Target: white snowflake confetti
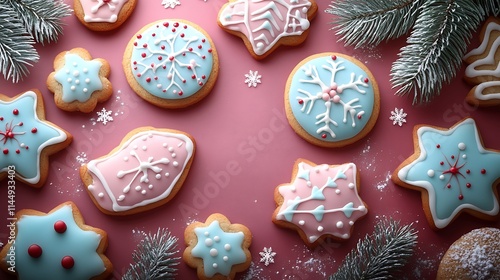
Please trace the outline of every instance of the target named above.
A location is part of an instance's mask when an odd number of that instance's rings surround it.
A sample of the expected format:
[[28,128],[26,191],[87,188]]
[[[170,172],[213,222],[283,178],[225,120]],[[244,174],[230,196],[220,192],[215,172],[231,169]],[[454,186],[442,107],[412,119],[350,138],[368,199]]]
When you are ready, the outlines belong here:
[[248,74],[245,74],[245,83],[248,84],[248,87],[254,86],[252,87],[257,87],[257,85],[261,83],[261,81],[260,79],[262,76],[258,74],[258,71],[253,72],[251,69]]
[[262,252],[259,252],[259,253],[261,257],[260,262],[265,264],[265,266],[267,266],[271,263],[274,263],[274,257],[276,254],[277,253],[272,251],[272,247],[266,248],[268,247],[264,247]]
[[110,109],[109,111],[104,108],[102,108],[102,110],[98,112],[97,113],[98,117],[96,121],[98,122],[102,122],[103,125],[105,125],[109,122],[113,121],[113,117],[110,115],[112,115],[112,111]]
[[407,113],[404,112],[402,108],[401,109],[395,108],[394,111],[391,111],[391,115],[389,119],[393,121],[393,125],[399,124],[397,125],[402,126],[404,122],[405,123],[406,123],[406,119]]
[[170,8],[174,9],[176,6],[181,5],[180,1],[178,0],[163,0],[162,3],[162,5],[166,8]]
[[0,243],[0,248],[2,248],[4,244],[1,242]]
[[87,161],[87,157],[86,153],[82,152],[79,152],[77,156],[76,155],[76,160],[79,164],[83,164]]

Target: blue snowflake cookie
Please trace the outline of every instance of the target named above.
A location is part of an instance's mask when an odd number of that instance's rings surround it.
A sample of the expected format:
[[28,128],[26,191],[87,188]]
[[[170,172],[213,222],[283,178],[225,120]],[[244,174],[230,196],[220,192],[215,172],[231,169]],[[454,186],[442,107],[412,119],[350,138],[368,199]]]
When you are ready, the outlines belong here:
[[321,53],[309,57],[300,62],[294,69],[288,79],[285,91],[285,107],[288,120],[295,132],[310,143],[323,147],[341,147],[356,142],[368,134],[375,124],[378,117],[380,100],[378,86],[372,74],[362,63],[351,57],[335,53]]

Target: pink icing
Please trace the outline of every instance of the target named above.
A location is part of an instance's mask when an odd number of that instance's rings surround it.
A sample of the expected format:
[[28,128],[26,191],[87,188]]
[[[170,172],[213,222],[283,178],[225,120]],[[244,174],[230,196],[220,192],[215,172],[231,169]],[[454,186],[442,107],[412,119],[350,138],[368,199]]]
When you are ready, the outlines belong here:
[[169,196],[173,188],[184,171],[187,164],[193,155],[194,145],[190,138],[183,134],[156,130],[150,130],[137,133],[127,141],[116,151],[110,155],[89,162],[87,168],[92,177],[93,183],[89,185],[88,189],[96,201],[103,209],[113,212],[120,212],[157,202]]
[[104,22],[113,23],[117,21],[118,15],[124,5],[128,0],[80,0],[82,7],[84,11],[84,22]]
[[292,183],[279,186],[278,190],[284,201],[276,215],[276,219],[293,223],[303,231],[310,243],[314,243],[323,235],[331,235],[343,239],[348,239],[354,222],[363,216],[367,214],[367,209],[357,192],[356,177],[356,166],[352,163],[334,166],[325,164],[313,166],[303,161],[298,161],[298,170]]

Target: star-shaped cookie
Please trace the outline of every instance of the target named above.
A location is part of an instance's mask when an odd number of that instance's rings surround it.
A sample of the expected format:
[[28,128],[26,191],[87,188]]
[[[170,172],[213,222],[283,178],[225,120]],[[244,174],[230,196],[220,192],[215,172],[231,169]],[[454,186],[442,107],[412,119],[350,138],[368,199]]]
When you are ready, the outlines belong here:
[[11,176],[34,187],[41,187],[45,181],[49,170],[48,161],[48,156],[63,149],[69,145],[72,140],[72,136],[67,132],[50,122],[46,121],[42,96],[38,90],[31,90],[11,98],[0,94],[0,181],[10,175]]
[[448,129],[422,125],[414,128],[415,140],[414,145],[415,153],[401,164],[392,175],[392,179],[397,185],[421,191],[424,210],[429,222],[434,229],[442,229],[449,225],[460,213],[465,212],[480,218],[491,220],[496,218],[499,212],[497,184],[500,177],[500,152],[484,148],[474,120],[467,118]]

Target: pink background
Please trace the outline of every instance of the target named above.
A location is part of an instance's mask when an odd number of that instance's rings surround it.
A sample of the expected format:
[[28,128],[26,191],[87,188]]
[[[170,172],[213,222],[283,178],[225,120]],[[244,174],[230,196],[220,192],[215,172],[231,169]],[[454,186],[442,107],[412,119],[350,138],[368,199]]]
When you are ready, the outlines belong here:
[[[370,50],[358,50],[344,47],[330,29],[331,15],[324,13],[330,1],[318,1],[319,11],[311,26],[309,37],[302,46],[292,48],[282,47],[264,61],[256,61],[249,54],[240,39],[225,32],[216,25],[217,12],[226,1],[220,0],[180,0],[182,4],[174,9],[163,9],[160,0],[141,1],[127,22],[116,31],[101,33],[89,31],[73,15],[65,19],[64,33],[57,44],[36,45],[41,57],[25,81],[15,84],[0,79],[0,92],[11,97],[35,87],[43,92],[48,119],[72,133],[75,141],[67,149],[52,156],[48,180],[42,189],[34,189],[16,182],[16,209],[31,208],[46,212],[61,203],[70,200],[76,203],[88,224],[106,230],[109,236],[108,256],[115,266],[114,278],[121,278],[131,262],[131,254],[145,232],[155,232],[160,227],[167,227],[179,240],[179,257],[184,249],[183,232],[187,224],[195,220],[204,221],[211,213],[219,212],[227,216],[232,222],[245,224],[254,234],[251,249],[253,265],[247,272],[238,275],[238,279],[323,279],[335,272],[347,253],[354,248],[359,239],[372,232],[374,225],[383,215],[401,220],[403,224],[413,223],[419,234],[415,255],[405,270],[407,279],[434,278],[441,257],[452,242],[472,229],[487,226],[500,227],[500,222],[486,222],[464,215],[440,232],[431,229],[424,215],[419,192],[395,186],[388,178],[400,162],[413,153],[412,128],[421,123],[449,127],[466,116],[475,117],[486,148],[500,149],[498,138],[498,108],[473,108],[465,103],[464,98],[470,87],[461,80],[465,68],[460,69],[458,75],[430,105],[412,106],[411,98],[395,96],[389,80],[390,68],[405,40],[392,41]],[[118,145],[124,135],[134,128],[147,125],[182,130],[191,134],[197,140],[197,153],[188,178],[177,196],[166,205],[149,212],[127,217],[114,217],[103,214],[95,207],[80,181],[78,156],[85,156],[88,160],[102,156]],[[286,121],[283,102],[283,90],[288,75],[295,65],[309,55],[329,51],[345,53],[365,62],[376,78],[380,86],[381,104],[379,119],[372,132],[362,140],[345,148],[328,149],[312,146],[296,135]],[[134,94],[125,79],[121,63],[126,44],[136,31],[148,23],[162,18],[179,18],[189,20],[201,26],[212,36],[220,56],[220,75],[212,93],[199,104],[183,110],[165,110],[146,103]],[[296,232],[276,227],[270,220],[274,209],[273,190],[278,184],[290,182],[294,161],[301,157],[317,163],[337,164],[351,162],[357,163],[361,179],[361,196],[369,208],[368,216],[356,223],[350,240],[342,244],[332,244],[312,250],[307,249]],[[55,106],[52,95],[45,86],[45,79],[53,69],[53,59],[58,53],[76,47],[84,47],[95,57],[105,58],[110,62],[112,71],[110,78],[115,90],[111,99],[89,114],[64,112]],[[7,222],[7,188],[4,180],[0,189],[0,225]],[[408,122],[401,127],[393,125],[389,118],[395,107],[405,109]],[[248,88],[243,77],[252,69],[262,75],[262,83],[255,88]],[[276,252],[275,263],[265,267],[258,253],[269,246]],[[103,107],[112,111],[114,120],[106,125],[95,123],[96,115]],[[195,271],[181,261],[177,279],[195,279]],[[0,242],[7,243],[6,226],[0,226]],[[470,48],[478,44],[477,34]]]

